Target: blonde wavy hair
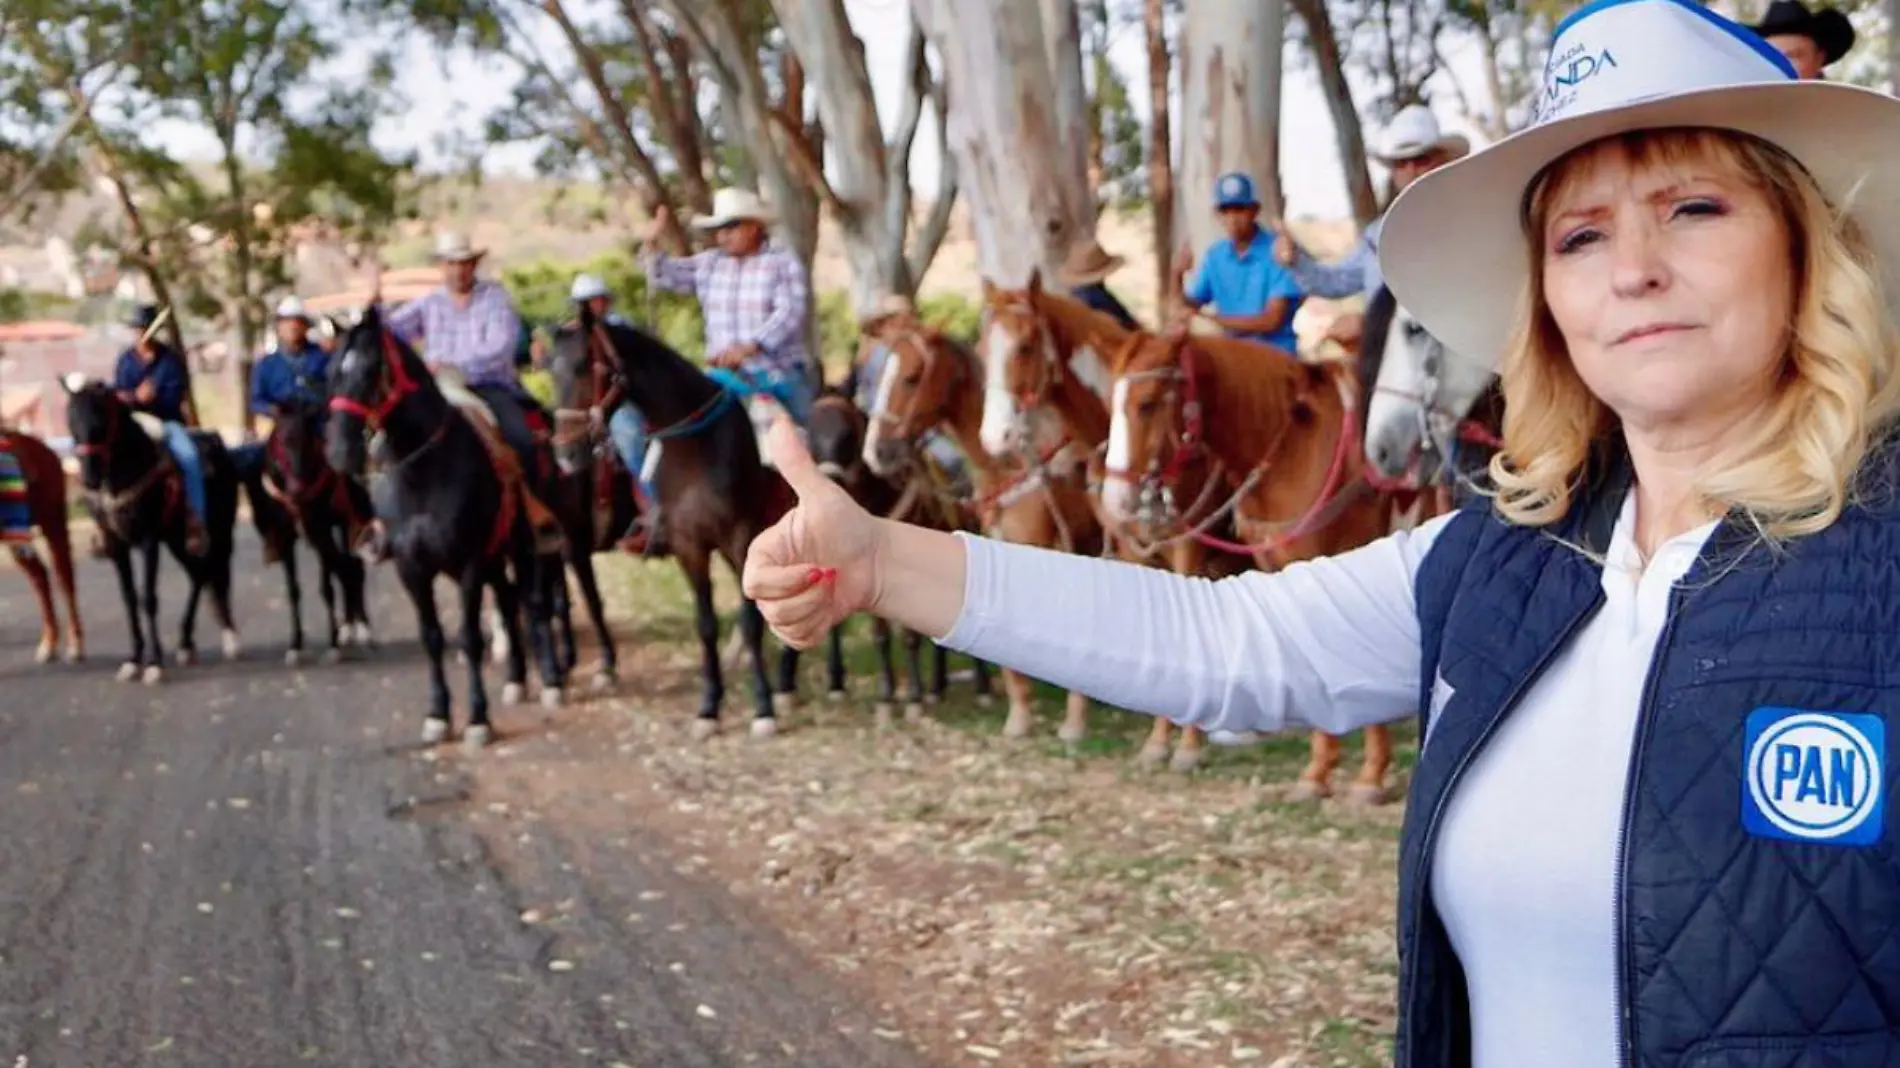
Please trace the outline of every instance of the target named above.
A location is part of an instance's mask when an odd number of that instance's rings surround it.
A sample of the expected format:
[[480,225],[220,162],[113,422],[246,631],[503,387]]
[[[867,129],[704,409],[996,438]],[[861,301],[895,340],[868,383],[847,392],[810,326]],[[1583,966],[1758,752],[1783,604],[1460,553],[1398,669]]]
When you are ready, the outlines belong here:
[[[1765,193],[1778,210],[1793,251],[1794,316],[1779,389],[1767,416],[1695,487],[1704,499],[1723,510],[1741,509],[1765,537],[1777,542],[1823,530],[1839,516],[1854,491],[1856,477],[1879,435],[1900,411],[1900,355],[1876,257],[1843,205],[1831,205],[1799,164],[1777,147],[1742,133],[1698,128],[1637,131],[1592,143],[1556,161],[1535,180],[1526,198],[1526,234],[1542,234],[1551,204],[1588,173],[1601,148],[1618,144],[1634,167],[1680,170],[1711,165]],[[1620,432],[1614,414],[1590,392],[1576,372],[1544,297],[1541,241],[1527,242],[1530,268],[1516,331],[1501,357],[1500,382],[1505,404],[1502,447],[1489,465],[1496,508],[1505,519],[1523,526],[1548,526],[1568,513],[1595,445]]]

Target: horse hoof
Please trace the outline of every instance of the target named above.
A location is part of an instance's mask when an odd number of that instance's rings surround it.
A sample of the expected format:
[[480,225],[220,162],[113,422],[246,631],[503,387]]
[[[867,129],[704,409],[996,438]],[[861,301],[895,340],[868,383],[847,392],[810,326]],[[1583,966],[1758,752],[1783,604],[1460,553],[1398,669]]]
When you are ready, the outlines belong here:
[[613,673],[606,671],[601,671],[592,676],[591,687],[595,693],[604,693],[611,692],[617,684],[617,679]]
[[1031,731],[1033,722],[1029,713],[1012,711],[1007,720],[1002,733],[1005,738],[1016,739],[1027,737]]
[[465,729],[462,740],[462,747],[465,753],[472,756],[480,753],[491,741],[493,737],[492,727],[485,725],[472,725]]
[[1201,765],[1204,752],[1200,749],[1179,748],[1174,753],[1169,763],[1169,767],[1172,772],[1184,774],[1194,771]]
[[889,730],[893,723],[894,706],[889,702],[880,701],[874,705],[874,727],[878,730]]
[[355,644],[361,647],[368,648],[374,647],[376,643],[371,626],[366,620],[355,624]]
[[787,713],[796,710],[799,706],[799,698],[795,692],[775,693],[772,699],[772,706],[775,713]]
[[180,649],[175,652],[174,657],[175,663],[179,666],[191,666],[195,661],[195,651],[188,649]]
[[697,718],[692,723],[690,730],[690,737],[697,742],[707,741],[718,733],[719,725],[717,720],[708,718]]
[[240,656],[242,649],[240,635],[234,630],[226,630],[222,632],[221,639],[223,655],[227,661],[235,660]]
[[544,709],[552,710],[561,707],[563,700],[563,690],[558,687],[545,687],[540,694],[540,703]]
[[1363,783],[1353,783],[1349,789],[1347,797],[1348,804],[1361,807],[1377,807],[1388,803],[1391,799],[1390,791],[1382,785]]
[[1089,736],[1089,728],[1065,723],[1061,726],[1056,728],[1056,740],[1074,745]]
[[323,658],[324,663],[333,666],[341,663],[343,659],[343,653],[341,648],[333,646],[325,651]]
[[34,658],[36,663],[41,664],[49,663],[53,659],[55,648],[54,643],[42,641],[36,648]]
[[772,738],[777,732],[777,719],[770,717],[757,717],[752,722],[750,731],[752,739],[761,740]]
[[117,673],[118,681],[132,681],[138,678],[141,669],[137,663],[128,661],[122,664]]
[[524,688],[521,683],[509,682],[504,685],[501,695],[501,703],[505,706],[513,706],[518,705],[522,702],[524,695]]
[[829,703],[837,704],[845,702],[848,698],[849,694],[847,690],[841,689],[832,689],[827,692],[826,698]]
[[1304,779],[1295,782],[1288,792],[1286,798],[1287,802],[1300,803],[1312,802],[1331,796],[1331,789],[1327,785]]
[[76,664],[82,662],[85,658],[84,645],[74,644],[68,647],[64,654],[63,659],[66,664]]
[[1157,767],[1167,762],[1169,757],[1168,747],[1164,744],[1151,744],[1144,745],[1137,755],[1136,762],[1139,767],[1148,768]]
[[927,716],[925,704],[910,701],[905,708],[905,718],[907,722],[914,724],[922,722]]
[[148,686],[156,685],[163,680],[163,670],[161,666],[155,664],[145,667],[142,673],[142,682]]
[[450,734],[450,724],[448,720],[431,717],[425,720],[425,725],[422,734],[422,740],[425,745],[434,745],[444,741]]
[[989,694],[979,694],[974,699],[975,705],[979,708],[987,709],[995,706],[995,699],[993,695]]
[[301,650],[291,649],[286,651],[284,658],[285,665],[292,668],[298,667],[302,660]]

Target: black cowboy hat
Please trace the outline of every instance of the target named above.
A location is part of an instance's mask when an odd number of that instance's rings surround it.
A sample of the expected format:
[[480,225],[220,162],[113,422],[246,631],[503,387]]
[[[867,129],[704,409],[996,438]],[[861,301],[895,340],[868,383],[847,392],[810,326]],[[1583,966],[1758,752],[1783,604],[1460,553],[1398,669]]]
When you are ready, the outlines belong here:
[[144,330],[148,328],[156,321],[159,311],[157,305],[146,303],[142,303],[134,306],[126,318],[124,325],[136,330]]
[[1835,8],[1824,8],[1817,12],[1811,11],[1799,0],[1773,0],[1760,23],[1750,28],[1763,38],[1781,35],[1798,35],[1808,37],[1816,43],[1823,53],[1824,65],[1836,62],[1851,50],[1856,40],[1856,31],[1847,16]]

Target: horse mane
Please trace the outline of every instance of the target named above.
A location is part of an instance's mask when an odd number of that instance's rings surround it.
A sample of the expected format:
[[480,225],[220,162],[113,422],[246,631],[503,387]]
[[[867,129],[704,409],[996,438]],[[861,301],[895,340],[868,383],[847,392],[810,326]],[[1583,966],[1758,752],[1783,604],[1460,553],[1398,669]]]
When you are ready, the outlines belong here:
[[1029,300],[1031,308],[1051,321],[1059,332],[1067,336],[1071,341],[1089,334],[1115,339],[1125,337],[1131,333],[1112,316],[1088,305],[1066,294],[1040,288],[1030,291]]
[[1270,413],[1284,412],[1297,423],[1312,420],[1314,412],[1303,401],[1310,392],[1336,384],[1339,375],[1346,372],[1343,365],[1306,362],[1279,355],[1251,341],[1223,336],[1190,334],[1176,341],[1137,332],[1116,355],[1113,372],[1120,377],[1156,345],[1168,346],[1172,355],[1176,345],[1191,347],[1197,372],[1213,383],[1201,383],[1199,393],[1211,419],[1234,429],[1257,425]]

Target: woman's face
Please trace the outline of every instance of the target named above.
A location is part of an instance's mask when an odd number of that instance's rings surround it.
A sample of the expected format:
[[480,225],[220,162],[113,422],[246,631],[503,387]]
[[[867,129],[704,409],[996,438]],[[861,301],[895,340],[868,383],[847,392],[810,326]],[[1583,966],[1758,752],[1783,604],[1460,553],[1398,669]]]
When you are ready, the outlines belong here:
[[1542,225],[1543,296],[1580,379],[1633,431],[1686,430],[1699,425],[1718,429],[1746,416],[1770,397],[1788,347],[1796,278],[1788,229],[1774,200],[1733,165],[1707,151],[1637,151],[1611,141],[1567,161],[1552,181]]

